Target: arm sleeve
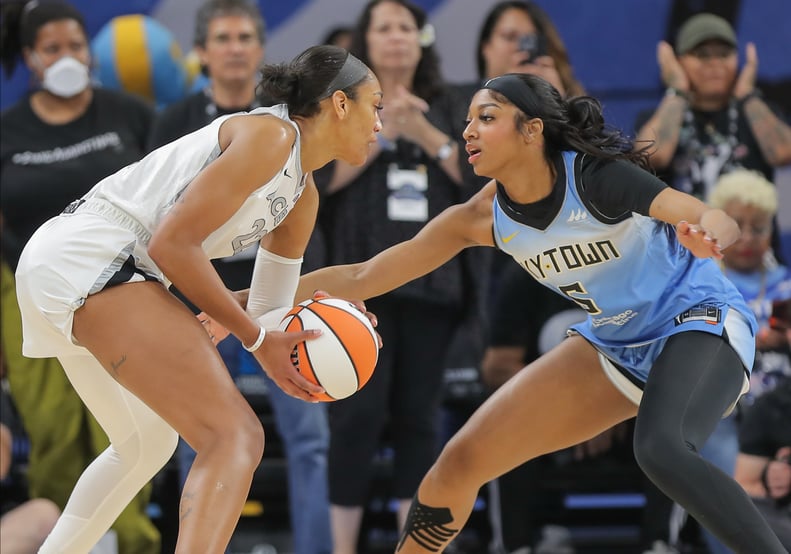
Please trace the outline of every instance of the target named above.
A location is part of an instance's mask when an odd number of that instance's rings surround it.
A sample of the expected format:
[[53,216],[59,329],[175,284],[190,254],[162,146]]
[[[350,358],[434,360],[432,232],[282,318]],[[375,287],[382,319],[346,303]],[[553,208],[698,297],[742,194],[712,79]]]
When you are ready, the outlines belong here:
[[251,282],[247,307],[248,314],[259,321],[265,328],[275,328],[279,322],[279,318],[274,326],[270,326],[268,321],[261,321],[260,317],[278,308],[290,308],[293,304],[299,280],[302,261],[302,258],[292,259],[279,256],[259,247],[257,253]]
[[617,218],[628,212],[633,212],[648,216],[650,206],[656,196],[667,187],[665,183],[652,174],[632,163],[622,160],[603,160],[586,156],[582,163],[581,172],[587,198],[602,214],[612,218]]

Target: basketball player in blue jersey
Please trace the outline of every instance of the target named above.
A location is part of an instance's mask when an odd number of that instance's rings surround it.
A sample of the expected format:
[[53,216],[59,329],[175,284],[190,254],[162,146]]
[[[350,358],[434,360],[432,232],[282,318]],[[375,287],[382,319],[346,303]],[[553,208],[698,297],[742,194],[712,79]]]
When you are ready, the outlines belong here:
[[459,533],[483,484],[530,459],[583,442],[615,424],[636,415],[635,454],[642,469],[664,491],[737,553],[777,554],[786,552],[738,484],[697,454],[707,437],[744,391],[754,357],[756,323],[750,309],[713,260],[740,235],[737,224],[724,213],[667,186],[639,166],[644,158],[621,133],[605,128],[600,103],[586,96],[564,100],[550,84],[532,75],[510,74],[489,80],[473,97],[464,134],[468,159],[477,174],[494,178],[475,197],[440,214],[412,239],[389,248],[366,262],[323,269],[303,277],[296,298],[305,298],[315,289],[364,299],[380,295],[438,267],[466,247],[480,245],[501,248],[538,281],[576,303],[588,313],[587,321],[570,329],[568,339],[532,363],[493,394],[447,444],[419,487],[397,548],[400,553],[439,552]]
[[[83,472],[59,521],[39,553],[87,553],[137,492],[172,456],[179,432],[197,452],[181,498],[177,553],[223,552],[232,535],[263,452],[264,436],[260,421],[236,388],[209,336],[187,307],[166,289],[171,282],[196,305],[239,338],[276,383],[289,394],[307,401],[323,390],[301,377],[289,359],[296,343],[316,337],[316,332],[266,332],[259,316],[293,304],[303,254],[316,218],[318,194],[310,172],[337,158],[356,166],[363,164],[381,126],[378,114],[382,100],[381,85],[366,65],[338,47],[322,46],[308,49],[288,64],[263,67],[260,89],[265,96],[283,102],[273,107],[224,116],[203,128],[163,146],[98,183],[90,192],[38,229],[25,248],[17,269],[17,293],[23,318],[25,356],[58,356],[72,384],[109,436],[112,445]],[[224,285],[209,261],[260,244],[246,312]]]

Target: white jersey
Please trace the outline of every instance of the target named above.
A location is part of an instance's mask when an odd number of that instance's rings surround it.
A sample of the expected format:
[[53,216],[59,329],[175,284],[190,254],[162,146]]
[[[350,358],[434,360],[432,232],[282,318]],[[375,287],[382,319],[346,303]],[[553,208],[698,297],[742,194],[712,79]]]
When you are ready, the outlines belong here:
[[[73,312],[83,305],[85,299],[109,286],[144,280],[156,280],[167,286],[171,283],[148,254],[148,247],[153,233],[186,188],[201,170],[220,156],[219,131],[222,121],[239,114],[231,114],[154,151],[137,163],[128,166],[101,181],[81,199],[75,201],[61,214],[44,223],[29,240],[20,258],[16,274],[17,296],[21,310],[24,336],[23,353],[31,357],[65,356],[85,352],[72,338]],[[280,224],[295,204],[305,187],[305,176],[301,170],[299,128],[288,117],[286,105],[269,108],[259,108],[249,113],[255,115],[271,114],[294,126],[297,136],[287,161],[274,177],[254,191],[228,220],[205,239],[203,249],[209,258],[227,257],[254,245],[267,233]],[[218,182],[219,188],[229,183]]]
[[[82,198],[85,202],[105,201],[135,220],[146,230],[149,238],[189,184],[200,171],[220,156],[219,129],[224,121],[238,113],[220,117],[202,128],[155,150],[138,162],[124,168],[102,180]],[[283,167],[272,179],[253,192],[234,215],[204,241],[203,249],[211,259],[233,255],[250,246],[257,244],[260,239],[279,224],[293,207],[304,189],[305,181],[300,162],[299,128],[288,116],[286,104],[272,107],[256,109],[248,113],[255,115],[271,114],[291,124],[297,133],[297,138]],[[216,186],[227,186],[224,182]]]

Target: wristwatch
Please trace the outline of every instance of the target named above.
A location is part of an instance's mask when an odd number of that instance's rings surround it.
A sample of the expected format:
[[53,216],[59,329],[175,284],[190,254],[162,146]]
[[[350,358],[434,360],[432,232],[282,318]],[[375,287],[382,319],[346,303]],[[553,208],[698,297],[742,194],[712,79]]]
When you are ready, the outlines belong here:
[[447,143],[443,144],[439,149],[435,158],[435,160],[439,162],[448,159],[451,155],[453,151],[453,146],[454,142],[451,138]]
[[665,94],[667,96],[676,96],[680,97],[685,100],[689,100],[689,93],[680,90],[674,87],[667,87]]

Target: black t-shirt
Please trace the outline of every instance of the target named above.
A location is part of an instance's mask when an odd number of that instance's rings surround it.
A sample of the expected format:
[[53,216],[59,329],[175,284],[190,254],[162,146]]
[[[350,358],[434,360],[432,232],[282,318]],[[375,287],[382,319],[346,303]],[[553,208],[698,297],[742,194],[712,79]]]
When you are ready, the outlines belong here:
[[4,223],[4,253],[11,265],[15,266],[22,248],[36,229],[48,219],[58,214],[72,201],[82,196],[102,179],[123,167],[140,159],[145,152],[146,144],[154,110],[142,100],[122,92],[94,88],[93,99],[84,114],[67,124],[53,125],[42,121],[31,109],[28,96],[0,115],[0,127],[2,134],[0,145],[0,201]]
[[[746,118],[742,104],[738,103],[733,106],[736,110],[735,118],[730,106],[716,111],[687,110],[680,134],[678,146],[671,162],[667,168],[658,173],[660,178],[672,187],[700,198],[704,200],[719,176],[738,168],[742,168],[759,171],[771,182],[774,177],[774,170],[764,157]],[[638,131],[652,116],[654,111],[643,111],[638,114],[635,127]],[[770,106],[773,112],[779,113],[775,106]]]
[[224,108],[215,104],[206,91],[199,91],[169,106],[157,116],[152,127],[148,143],[150,151],[205,126],[219,116],[250,110],[257,106],[257,104],[238,108]]

